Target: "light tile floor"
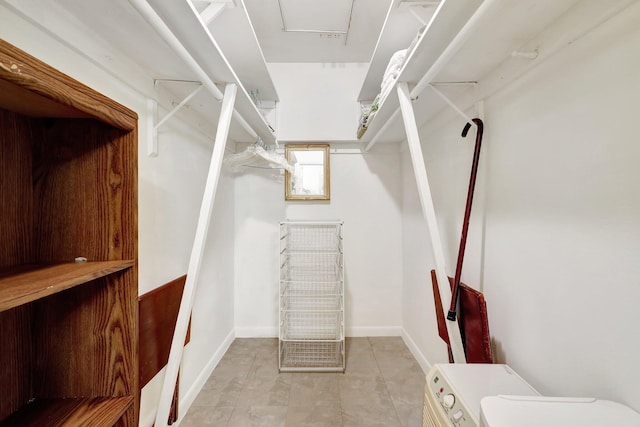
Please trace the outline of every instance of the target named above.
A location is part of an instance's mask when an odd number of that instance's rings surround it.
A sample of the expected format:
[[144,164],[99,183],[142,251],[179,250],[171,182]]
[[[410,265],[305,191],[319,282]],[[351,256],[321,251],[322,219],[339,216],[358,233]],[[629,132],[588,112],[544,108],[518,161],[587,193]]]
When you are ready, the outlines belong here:
[[236,339],[217,366],[181,423],[179,427],[219,426],[236,427],[375,427],[420,427],[425,381],[425,374],[400,337],[373,337],[369,338],[346,338],[346,373],[278,373],[278,339]]

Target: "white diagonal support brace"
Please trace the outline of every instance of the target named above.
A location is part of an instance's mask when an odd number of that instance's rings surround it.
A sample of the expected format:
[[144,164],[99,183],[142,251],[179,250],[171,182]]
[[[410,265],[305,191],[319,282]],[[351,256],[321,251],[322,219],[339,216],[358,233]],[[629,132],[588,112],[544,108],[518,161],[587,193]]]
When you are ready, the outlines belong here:
[[207,238],[225,148],[228,136],[237,90],[237,86],[231,83],[226,85],[223,97],[221,110],[208,174],[202,201],[193,245],[188,267],[187,275],[177,319],[158,407],[154,425],[158,427],[167,427],[171,403],[182,357],[184,344],[192,309]]
[[[448,304],[444,307],[444,302],[451,302],[451,291],[445,265],[443,251],[434,207],[425,165],[416,122],[408,86],[405,82],[397,84],[397,91],[409,148],[418,190],[419,197],[424,215],[429,229],[431,243],[435,261],[435,267],[439,290],[442,297],[444,313],[448,311]],[[457,320],[446,320],[447,329],[452,352],[455,363],[465,363],[466,359]]]
[[[472,125],[477,128],[477,124],[463,111],[450,99],[441,91],[437,88],[435,84],[432,83],[428,85],[436,95],[437,95],[445,102],[459,115],[466,120],[466,122]],[[468,83],[463,83],[466,84]]]
[[226,3],[210,3],[200,14],[201,18],[206,25],[208,25],[212,22],[224,11],[226,7]]
[[203,85],[199,85],[177,105],[169,112],[154,126],[154,130],[157,130],[159,128],[178,111],[192,99],[196,95],[205,87]]

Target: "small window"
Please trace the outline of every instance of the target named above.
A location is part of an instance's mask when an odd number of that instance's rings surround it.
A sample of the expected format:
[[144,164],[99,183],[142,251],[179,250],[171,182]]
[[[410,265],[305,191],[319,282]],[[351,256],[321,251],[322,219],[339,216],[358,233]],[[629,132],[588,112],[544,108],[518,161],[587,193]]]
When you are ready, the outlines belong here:
[[293,173],[285,171],[285,200],[330,200],[330,177],[329,154],[329,144],[314,144],[310,145],[285,145],[285,154],[286,158],[293,167]]

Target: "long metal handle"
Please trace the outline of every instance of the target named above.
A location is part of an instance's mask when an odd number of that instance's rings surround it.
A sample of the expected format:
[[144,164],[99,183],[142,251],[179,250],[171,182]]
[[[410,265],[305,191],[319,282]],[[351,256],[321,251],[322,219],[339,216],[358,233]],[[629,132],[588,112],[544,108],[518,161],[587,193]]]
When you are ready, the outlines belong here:
[[[466,244],[470,217],[480,154],[483,132],[483,124],[482,120],[474,117],[473,122],[477,125],[477,130],[473,160],[465,210],[460,243],[454,280],[450,307],[447,316],[447,320],[456,320],[456,315],[457,301]],[[472,124],[467,123],[462,132],[462,138],[466,136]]]

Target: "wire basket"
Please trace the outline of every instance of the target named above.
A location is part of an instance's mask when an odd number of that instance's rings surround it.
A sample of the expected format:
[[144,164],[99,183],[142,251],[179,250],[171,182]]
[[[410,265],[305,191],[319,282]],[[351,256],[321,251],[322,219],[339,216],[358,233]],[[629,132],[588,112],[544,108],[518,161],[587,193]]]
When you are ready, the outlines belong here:
[[344,335],[343,330],[342,315],[342,311],[284,311],[281,315],[281,327],[280,336],[282,340],[342,340]]
[[297,252],[293,253],[287,252],[281,253],[281,279],[287,281],[314,281],[337,282],[342,280],[342,255],[338,253],[311,253]]
[[280,354],[279,367],[281,371],[311,370],[340,371],[344,371],[345,367],[344,341],[331,342],[295,341],[280,341]]
[[282,223],[281,238],[282,244],[289,252],[342,252],[342,246],[341,223],[298,223],[294,222],[292,223]]
[[281,285],[281,310],[286,311],[331,311],[342,310],[343,306],[342,287],[340,282],[283,282]]

